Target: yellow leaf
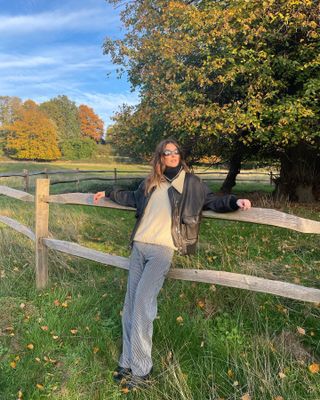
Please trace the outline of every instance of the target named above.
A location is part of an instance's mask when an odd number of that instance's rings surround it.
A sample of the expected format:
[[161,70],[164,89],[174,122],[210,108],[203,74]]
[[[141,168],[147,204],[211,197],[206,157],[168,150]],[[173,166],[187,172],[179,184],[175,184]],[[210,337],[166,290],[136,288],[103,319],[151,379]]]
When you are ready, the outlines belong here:
[[18,400],[23,398],[23,392],[20,390],[19,389],[17,396],[18,394]]
[[204,308],[205,306],[205,302],[204,301],[200,299],[200,300],[197,301],[197,304],[199,308]]
[[78,330],[76,329],[71,329],[70,332],[75,335],[76,333],[77,335]]
[[229,368],[227,373],[230,378],[232,378],[234,375],[233,371],[230,369]]
[[36,384],[36,387],[40,390],[44,390],[44,386],[41,384]]
[[54,335],[51,337],[55,340],[57,340],[59,337],[60,336]]
[[280,379],[284,379],[286,376],[283,372],[279,372],[278,377],[279,375]]
[[68,307],[68,303],[67,302],[63,302],[61,305],[61,307],[67,308]]
[[14,369],[16,368],[16,363],[17,362],[13,361],[11,362],[10,363],[10,367]]
[[40,362],[41,361],[39,357],[37,357],[34,359],[38,362]]
[[241,398],[241,400],[251,400],[251,395],[250,397],[249,393],[244,394]]
[[306,334],[304,333],[306,333],[304,328],[301,327],[297,327],[297,330],[299,334],[304,335]]
[[100,350],[98,347],[94,347],[93,350],[94,355],[95,354],[99,352]]
[[26,346],[29,350],[33,350],[34,349],[34,345],[31,343]]
[[21,303],[20,306],[21,309],[23,309],[27,306],[23,303]]
[[178,316],[176,319],[177,323],[182,324],[183,323],[183,319],[182,316]]
[[314,373],[319,373],[320,367],[320,365],[316,363],[314,363],[310,365],[309,366],[308,368],[311,373],[316,374]]

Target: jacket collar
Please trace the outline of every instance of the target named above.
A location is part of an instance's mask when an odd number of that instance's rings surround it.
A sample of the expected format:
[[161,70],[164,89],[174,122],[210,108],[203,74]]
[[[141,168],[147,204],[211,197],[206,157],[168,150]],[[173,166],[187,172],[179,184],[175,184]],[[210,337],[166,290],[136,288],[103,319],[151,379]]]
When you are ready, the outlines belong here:
[[171,185],[181,194],[182,194],[184,183],[186,173],[185,170],[181,170],[181,171],[177,177],[171,182]]

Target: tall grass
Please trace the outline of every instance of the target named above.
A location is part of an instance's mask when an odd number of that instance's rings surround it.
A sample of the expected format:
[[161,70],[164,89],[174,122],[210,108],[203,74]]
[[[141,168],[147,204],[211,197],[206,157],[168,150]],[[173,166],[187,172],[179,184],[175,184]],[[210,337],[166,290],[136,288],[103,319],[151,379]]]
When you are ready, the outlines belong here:
[[[320,375],[309,370],[311,364],[318,364],[320,359],[320,307],[316,305],[259,293],[205,284],[167,280],[160,294],[158,316],[154,325],[154,366],[153,383],[149,389],[126,397],[153,400],[167,399],[200,400],[237,400],[248,394],[251,399],[264,400],[284,399],[289,400],[320,400]],[[92,400],[121,399],[124,395],[112,381],[111,374],[117,363],[121,345],[121,312],[125,291],[127,272],[51,251],[49,261],[50,283],[47,289],[38,292],[35,288],[34,263],[34,245],[26,238],[0,224],[0,400],[22,399]],[[278,228],[234,222],[203,220],[197,254],[191,257],[174,256],[173,267],[211,269],[237,272],[302,284],[320,288],[320,261],[319,238],[315,235],[305,235]],[[50,234],[55,238],[77,242],[95,249],[124,256],[130,255],[127,245],[134,220],[134,213],[90,207],[50,205]],[[0,197],[1,214],[10,216],[33,228],[34,214],[33,205]],[[285,210],[319,220],[319,210],[303,207],[296,209],[287,204]],[[267,194],[262,201],[271,201]]]

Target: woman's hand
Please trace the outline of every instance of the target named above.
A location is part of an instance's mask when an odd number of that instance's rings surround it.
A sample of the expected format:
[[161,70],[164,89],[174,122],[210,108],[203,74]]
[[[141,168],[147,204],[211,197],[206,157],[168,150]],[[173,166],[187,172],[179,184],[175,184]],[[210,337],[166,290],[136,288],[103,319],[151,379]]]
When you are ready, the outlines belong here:
[[246,199],[238,199],[236,203],[239,206],[240,210],[247,210],[251,208],[251,204],[250,200]]
[[103,191],[95,193],[93,199],[93,203],[96,204],[98,203],[100,199],[106,197],[105,192],[106,191]]

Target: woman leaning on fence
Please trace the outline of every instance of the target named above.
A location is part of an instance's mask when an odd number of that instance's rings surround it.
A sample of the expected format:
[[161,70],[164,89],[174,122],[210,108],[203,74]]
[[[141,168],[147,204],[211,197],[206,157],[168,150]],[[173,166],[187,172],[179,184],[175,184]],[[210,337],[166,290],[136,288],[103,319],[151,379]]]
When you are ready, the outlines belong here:
[[[157,297],[171,264],[172,258],[175,250],[183,254],[192,254],[195,250],[198,237],[201,214],[202,210],[212,210],[218,212],[228,212],[240,209],[245,211],[251,207],[250,201],[246,199],[238,199],[233,195],[217,196],[213,194],[200,178],[189,172],[180,148],[175,140],[168,139],[159,143],[155,151],[152,163],[152,171],[135,191],[117,190],[110,193],[110,199],[119,204],[136,208],[136,223],[131,236],[132,253],[130,257],[129,274],[122,318],[123,332],[123,345],[118,367],[114,372],[114,380],[122,384],[122,388],[129,391],[146,386],[152,371],[152,362],[151,353],[152,345],[153,323],[157,313]],[[99,192],[94,195],[94,203],[106,196],[106,192]]]

